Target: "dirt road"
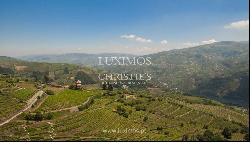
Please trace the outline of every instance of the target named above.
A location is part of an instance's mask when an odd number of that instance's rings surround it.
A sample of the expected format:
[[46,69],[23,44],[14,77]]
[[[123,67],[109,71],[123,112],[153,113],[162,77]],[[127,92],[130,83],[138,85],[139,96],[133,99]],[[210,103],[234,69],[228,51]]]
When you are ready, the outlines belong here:
[[32,96],[33,97],[28,100],[26,106],[25,104],[25,108],[22,109],[22,110],[15,114],[13,116],[1,123],[0,122],[0,126],[4,125],[4,124],[8,123],[15,118],[30,108],[31,108],[34,103],[35,105],[35,103],[37,100],[38,96],[41,96],[45,93],[41,90],[37,92]]

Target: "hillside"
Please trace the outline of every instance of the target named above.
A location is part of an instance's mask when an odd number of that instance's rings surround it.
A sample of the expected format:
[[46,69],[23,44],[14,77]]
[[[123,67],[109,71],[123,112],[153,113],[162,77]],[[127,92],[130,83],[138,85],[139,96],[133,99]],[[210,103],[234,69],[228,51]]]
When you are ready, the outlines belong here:
[[113,56],[133,56],[129,54],[111,53],[94,54],[76,53],[67,53],[69,54],[49,55],[34,55],[18,57],[19,59],[36,62],[40,62],[57,63],[65,63],[83,65],[94,66],[98,64],[98,57],[103,57],[108,56],[106,57]]
[[[247,139],[249,124],[249,115],[248,110],[239,107],[226,105],[216,101],[201,97],[189,96],[179,90],[161,89],[160,88],[154,89],[146,88],[142,89],[136,88],[123,89],[119,88],[112,90],[104,90],[98,85],[92,83],[92,75],[94,75],[99,71],[81,66],[62,63],[45,63],[29,62],[6,57],[0,57],[0,107],[1,105],[0,122],[0,140],[87,140],[190,140],[243,140]],[[53,86],[52,84],[47,82],[46,86],[38,87],[43,83],[53,78],[52,82],[64,85],[70,85],[74,83],[74,80],[69,79],[73,76],[77,79],[82,79],[83,86],[79,89]],[[43,95],[36,97],[37,101],[27,110],[22,112],[31,98],[38,91],[44,91]],[[6,123],[4,123],[18,113],[21,113],[17,117]],[[234,75],[237,79],[241,73]],[[204,82],[205,88],[209,82]],[[247,86],[242,86],[243,92]],[[49,72],[55,72],[52,76]]]
[[[248,114],[243,110],[226,106],[220,103],[197,97],[185,96],[179,93],[173,92],[165,92],[156,96],[147,91],[136,91],[116,90],[109,92],[98,89],[93,89],[81,91],[67,90],[60,91],[54,95],[45,97],[45,100],[43,104],[17,118],[17,119],[1,127],[0,139],[3,140],[213,140],[244,140],[248,127]],[[51,115],[50,119],[46,118],[36,121],[28,121],[26,116],[32,113],[37,113],[42,111],[42,115]],[[93,102],[89,107],[79,111],[76,106],[80,105],[88,99],[85,98],[93,96]],[[229,129],[232,133],[231,138],[226,138],[221,134],[225,129]],[[130,98],[125,96],[135,96]]]
[[91,68],[74,65],[57,63],[51,64],[53,63],[45,63],[29,62],[12,58],[10,57],[0,56],[0,123],[1,123],[8,118],[13,115],[20,111],[26,106],[28,101],[36,92],[43,87],[57,86],[59,89],[63,89],[64,86],[68,86],[74,84],[76,79],[82,80],[82,84],[91,84],[96,83],[96,75],[97,71]]
[[[149,83],[164,89],[177,89],[192,95],[203,96],[221,101],[227,103],[246,107],[249,106],[249,80],[248,82],[249,74],[249,42],[247,41],[241,42],[224,41],[190,48],[167,51],[149,55],[145,55],[145,57],[151,57],[153,65],[149,66],[127,66],[123,67],[119,66],[114,66],[102,67],[100,68],[110,72],[127,73],[143,73],[147,72],[152,74],[152,81]],[[99,56],[127,56],[129,55],[107,54],[92,55],[84,54],[65,54],[67,55],[49,56],[44,56],[36,57],[38,56],[24,57],[23,59],[36,61],[55,62],[64,62],[76,64],[83,64],[95,66],[97,63]]]
[[145,57],[151,57],[152,65],[148,66],[124,66],[109,66],[103,69],[112,72],[146,73],[144,72],[151,73],[152,79],[149,84],[160,87],[167,90],[171,90],[176,89],[191,95],[203,96],[221,101],[225,103],[248,107],[249,105],[249,56],[249,42],[231,42],[221,42],[189,48],[169,51],[167,51],[149,55],[145,55]]
[[[214,44],[198,46],[198,47],[159,53],[151,55],[152,59],[155,64],[155,70],[157,70],[157,73],[152,70],[154,74],[157,83],[161,86],[167,86],[167,88],[177,88],[188,93],[195,95],[204,96],[222,101],[228,103],[236,104],[245,106],[249,105],[249,60],[249,42],[219,42]],[[163,66],[167,64],[168,66]]]
[[95,83],[97,80],[96,74],[98,71],[94,69],[89,67],[70,64],[64,63],[47,63],[33,62],[21,60],[9,57],[1,56],[0,57],[0,74],[11,75],[15,75],[13,76],[21,78],[24,80],[26,79],[32,81],[45,83],[49,83],[53,82],[62,85],[68,85],[74,82],[76,80],[74,79],[79,79],[84,83],[89,84],[87,83],[91,82]]

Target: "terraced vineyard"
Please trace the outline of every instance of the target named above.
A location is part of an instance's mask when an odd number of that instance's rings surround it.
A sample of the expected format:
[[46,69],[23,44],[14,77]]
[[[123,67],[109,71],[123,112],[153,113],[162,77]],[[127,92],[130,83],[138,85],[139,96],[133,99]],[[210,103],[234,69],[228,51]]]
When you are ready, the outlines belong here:
[[[217,102],[213,102],[219,105],[210,105],[204,102],[203,98],[184,96],[177,93],[168,93],[161,96],[153,96],[147,92],[131,92],[115,91],[107,95],[106,91],[93,89],[88,91],[70,90],[64,90],[53,96],[49,96],[45,102],[36,111],[44,110],[48,112],[78,105],[85,101],[88,97],[95,96],[94,103],[88,108],[82,111],[74,112],[67,111],[53,112],[54,117],[50,120],[45,120],[36,122],[32,121],[27,121],[20,117],[10,123],[0,127],[1,132],[0,137],[1,140],[183,140],[184,135],[190,140],[198,140],[196,136],[203,134],[206,130],[210,130],[214,133],[216,133],[223,139],[222,132],[225,127],[229,127],[235,130],[232,135],[232,138],[227,140],[242,140],[245,135],[244,131],[249,127],[248,114],[244,112],[225,106]],[[128,115],[120,115],[118,105],[125,109]],[[124,97],[127,93],[136,97],[128,98]],[[230,118],[226,117],[230,114]]]
[[[0,83],[0,122],[4,120],[15,113],[20,110],[25,106],[26,102],[33,94],[35,90],[33,87],[29,86],[29,83],[23,83],[20,85],[21,83],[15,84],[15,85],[11,83],[6,83],[6,80],[1,80]],[[25,88],[21,86],[25,86],[27,88]]]
[[95,92],[93,91],[82,91],[72,90],[66,89],[68,90],[63,90],[58,93],[55,95],[49,96],[46,100],[41,106],[38,110],[39,111],[48,111],[70,107],[79,105],[86,101],[88,98],[89,97],[94,95],[100,91],[96,90]]

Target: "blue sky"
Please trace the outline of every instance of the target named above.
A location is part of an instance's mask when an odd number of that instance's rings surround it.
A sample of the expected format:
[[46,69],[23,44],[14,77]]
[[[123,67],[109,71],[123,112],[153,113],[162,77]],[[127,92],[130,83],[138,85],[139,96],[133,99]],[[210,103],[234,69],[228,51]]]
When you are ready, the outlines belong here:
[[249,0],[0,0],[0,55],[15,56],[19,56],[33,54],[56,54],[74,52],[92,53],[117,52],[139,54],[145,54],[167,50],[182,48],[219,41],[227,40],[240,41],[249,39],[249,17],[248,13],[249,9]]

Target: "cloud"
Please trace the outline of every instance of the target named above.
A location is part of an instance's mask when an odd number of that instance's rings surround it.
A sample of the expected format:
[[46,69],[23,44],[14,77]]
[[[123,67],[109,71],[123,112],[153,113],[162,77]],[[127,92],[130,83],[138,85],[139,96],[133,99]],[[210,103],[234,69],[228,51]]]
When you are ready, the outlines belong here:
[[201,44],[210,44],[216,42],[218,42],[214,39],[209,39],[211,40],[206,40],[201,42]]
[[151,39],[147,39],[136,35],[130,34],[128,35],[122,35],[121,38],[131,40],[140,42],[145,43],[150,43],[153,41]]
[[218,42],[214,39],[208,39],[210,40],[206,40],[199,42],[189,42],[183,43],[184,46],[191,47],[202,45],[206,44],[210,44],[216,42]]
[[162,47],[149,47],[146,46],[142,47],[135,47],[133,48],[134,52],[138,54],[139,55],[143,55],[155,53],[167,50],[166,48]]
[[190,47],[201,45],[199,43],[193,42],[187,42],[182,44],[185,46]]
[[248,20],[244,20],[233,22],[229,24],[224,26],[225,29],[231,29],[244,30],[249,29],[249,18]]
[[166,40],[162,40],[160,43],[164,45],[168,43],[168,41]]

